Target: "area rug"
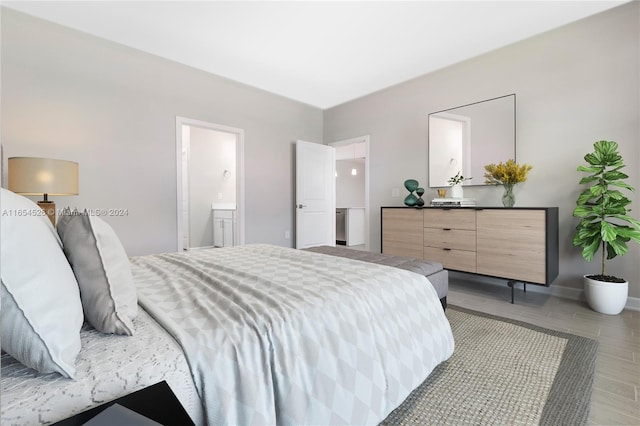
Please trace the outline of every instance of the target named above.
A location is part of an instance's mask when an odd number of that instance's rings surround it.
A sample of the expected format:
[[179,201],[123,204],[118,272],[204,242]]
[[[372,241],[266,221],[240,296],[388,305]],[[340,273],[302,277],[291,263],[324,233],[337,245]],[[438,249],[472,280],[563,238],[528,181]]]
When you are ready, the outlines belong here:
[[597,353],[597,341],[583,337],[542,328],[529,324],[449,305],[446,314],[451,324],[456,346],[451,358],[437,367],[431,375],[395,410],[380,424],[387,425],[581,425],[587,424]]

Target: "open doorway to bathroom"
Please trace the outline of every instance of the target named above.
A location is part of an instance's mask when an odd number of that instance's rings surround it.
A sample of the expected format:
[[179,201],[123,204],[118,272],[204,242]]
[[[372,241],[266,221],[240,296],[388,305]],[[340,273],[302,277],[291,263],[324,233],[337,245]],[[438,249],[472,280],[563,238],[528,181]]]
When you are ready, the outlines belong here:
[[336,153],[336,244],[352,249],[369,250],[369,164],[368,160],[369,152],[369,135],[335,142],[328,144],[335,147]]
[[178,251],[209,247],[222,247],[242,244],[244,240],[242,214],[242,175],[243,130],[206,122],[177,117],[176,124],[178,183],[177,211],[178,233]]

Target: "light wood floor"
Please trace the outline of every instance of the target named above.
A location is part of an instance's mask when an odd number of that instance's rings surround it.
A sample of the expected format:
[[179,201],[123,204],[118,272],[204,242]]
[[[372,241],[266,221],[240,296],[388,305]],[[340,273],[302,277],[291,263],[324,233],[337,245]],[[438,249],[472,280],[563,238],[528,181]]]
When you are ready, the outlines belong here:
[[591,402],[590,425],[640,425],[640,312],[627,310],[616,316],[603,315],[590,310],[585,302],[556,297],[530,291],[523,293],[521,284],[516,285],[515,304],[510,303],[510,290],[505,283],[504,287],[474,283],[461,277],[450,277],[449,291],[447,300],[450,304],[522,321],[543,327],[596,339],[599,343],[595,382]]

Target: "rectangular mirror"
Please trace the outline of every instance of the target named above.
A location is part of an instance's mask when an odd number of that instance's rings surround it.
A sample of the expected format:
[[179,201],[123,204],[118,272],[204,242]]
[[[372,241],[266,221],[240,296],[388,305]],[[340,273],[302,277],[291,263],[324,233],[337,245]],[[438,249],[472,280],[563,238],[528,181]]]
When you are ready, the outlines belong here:
[[515,110],[516,104],[515,94],[511,94],[429,114],[428,123],[429,187],[449,187],[448,180],[459,172],[467,179],[461,185],[470,186],[484,185],[484,166],[493,163],[505,162],[510,159],[516,160]]

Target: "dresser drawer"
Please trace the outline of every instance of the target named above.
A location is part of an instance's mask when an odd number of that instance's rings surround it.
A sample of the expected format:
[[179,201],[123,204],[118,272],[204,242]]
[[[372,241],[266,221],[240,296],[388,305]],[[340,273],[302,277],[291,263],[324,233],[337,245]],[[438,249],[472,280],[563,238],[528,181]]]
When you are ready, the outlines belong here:
[[456,249],[470,251],[476,251],[476,231],[470,230],[449,229],[435,228],[424,228],[424,246],[439,248],[443,248]]
[[427,260],[437,261],[443,264],[444,268],[460,271],[476,273],[476,252],[472,251],[428,247],[424,247],[424,259]]
[[423,219],[421,211],[416,209],[394,208],[382,208],[381,212],[382,218],[382,253],[392,255],[411,257],[419,259],[423,259],[423,242],[422,225]]
[[476,230],[476,212],[472,209],[423,209],[423,219],[424,227],[447,229],[457,229]]

